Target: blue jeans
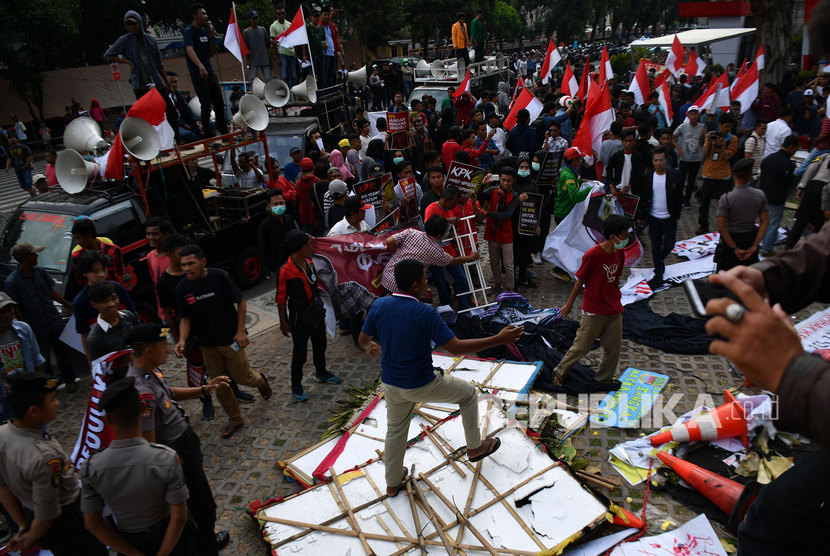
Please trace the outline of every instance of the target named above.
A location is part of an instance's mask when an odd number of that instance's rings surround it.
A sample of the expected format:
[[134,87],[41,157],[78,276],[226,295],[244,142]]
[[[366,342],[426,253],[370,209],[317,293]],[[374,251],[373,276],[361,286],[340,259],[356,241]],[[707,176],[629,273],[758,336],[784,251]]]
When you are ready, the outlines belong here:
[[778,229],[783,216],[785,205],[775,205],[769,204],[769,214],[770,220],[768,229],[761,243],[761,248],[764,252],[768,252],[772,250],[775,244],[777,237]]
[[311,73],[312,69],[311,67],[306,68],[306,75],[310,74],[316,77],[317,88],[322,88],[325,86],[324,63],[323,56],[312,56],[311,59],[314,74]]
[[[182,141],[186,143],[194,142],[199,140],[202,136],[192,131],[180,126],[179,129],[179,136]],[[193,128],[198,129],[194,124]]]
[[280,69],[280,79],[292,86],[296,85],[298,81],[296,71],[296,57],[291,55],[279,54],[281,62]]
[[258,70],[261,69],[264,79],[266,83],[272,78],[270,65],[250,65],[249,68],[249,81],[253,82],[254,78],[258,76]]
[[74,381],[76,377],[71,361],[71,352],[69,347],[59,339],[61,330],[59,329],[50,334],[40,335],[36,336],[41,355],[45,358],[44,371],[51,376],[56,376],[52,369],[51,358],[51,351],[54,350],[61,376],[65,383],[69,383]]
[[17,177],[20,187],[26,191],[30,190],[33,186],[31,168],[15,168],[15,173]]
[[673,218],[660,219],[650,216],[649,219],[649,235],[652,246],[652,255],[654,266],[654,271],[655,277],[662,278],[665,271],[665,258],[671,253],[676,241],[677,221]]
[[815,148],[810,151],[808,155],[804,160],[798,167],[794,172],[794,175],[799,177],[805,173],[809,164],[813,161],[818,157],[822,156],[823,154],[830,153],[830,149],[822,150]]
[[432,265],[429,268],[437,289],[440,302],[443,305],[450,305],[452,299],[449,285],[444,274],[444,267],[449,272],[453,279],[458,302],[458,309],[463,310],[469,308],[469,303],[467,296],[469,289],[465,274],[461,265],[450,265],[443,267]]

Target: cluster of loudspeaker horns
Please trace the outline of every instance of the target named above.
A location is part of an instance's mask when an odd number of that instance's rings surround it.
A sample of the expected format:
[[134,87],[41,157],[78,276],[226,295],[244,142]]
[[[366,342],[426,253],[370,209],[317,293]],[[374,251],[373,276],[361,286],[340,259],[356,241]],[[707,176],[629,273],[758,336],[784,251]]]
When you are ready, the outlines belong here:
[[[466,68],[464,60],[434,60],[431,64],[421,58],[414,69],[415,77],[420,78],[444,79],[456,77],[463,78]],[[503,70],[507,68],[507,57],[500,52],[493,56],[484,56],[482,70],[487,71]],[[361,69],[348,73],[348,81],[361,86],[366,85],[368,77],[367,72],[367,66],[364,65]],[[470,53],[470,57],[474,60],[475,52],[473,49]]]

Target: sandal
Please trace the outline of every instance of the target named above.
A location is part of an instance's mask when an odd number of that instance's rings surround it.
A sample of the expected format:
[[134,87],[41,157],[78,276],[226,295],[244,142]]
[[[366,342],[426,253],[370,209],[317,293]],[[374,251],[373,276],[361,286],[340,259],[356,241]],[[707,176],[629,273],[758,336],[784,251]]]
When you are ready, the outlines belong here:
[[498,450],[501,444],[500,440],[498,437],[489,439],[489,444],[487,449],[483,453],[479,455],[474,457],[470,457],[469,460],[471,463],[479,461],[491,455]]
[[221,434],[222,438],[225,439],[229,438],[234,435],[237,430],[241,428],[244,424],[244,422],[240,422],[236,423],[229,423],[222,429]]
[[395,487],[387,487],[387,497],[395,497],[401,490],[405,489],[405,486],[408,479],[409,473],[408,469],[404,466],[403,470],[401,483]]

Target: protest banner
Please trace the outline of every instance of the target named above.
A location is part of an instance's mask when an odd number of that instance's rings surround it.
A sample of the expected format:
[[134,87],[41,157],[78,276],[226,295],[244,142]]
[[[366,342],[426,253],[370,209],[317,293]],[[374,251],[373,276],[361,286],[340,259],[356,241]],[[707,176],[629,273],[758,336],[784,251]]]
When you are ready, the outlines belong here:
[[541,163],[539,173],[536,179],[536,185],[541,190],[553,187],[557,184],[563,155],[564,151],[559,151],[555,152],[547,152],[544,159]]
[[354,190],[363,202],[374,206],[376,210],[383,211],[384,201],[388,202],[394,199],[394,191],[391,172],[384,175],[369,179],[355,184]]
[[335,275],[334,280],[335,284],[353,281],[358,283],[375,295],[385,295],[385,290],[381,284],[381,277],[386,264],[392,256],[392,252],[388,250],[385,241],[393,232],[386,231],[378,234],[361,232],[338,236],[315,238],[311,239],[312,250],[315,256],[325,258],[330,264]]
[[637,208],[639,204],[640,198],[636,196],[628,194],[625,194],[620,196],[617,200],[623,210],[625,216],[630,219],[634,218],[637,212]]
[[393,112],[386,112],[387,128],[387,132],[391,137],[391,149],[404,149],[409,146],[407,133],[410,127],[409,111]]
[[398,184],[403,195],[400,208],[400,219],[403,221],[408,221],[419,216],[416,193],[416,180],[415,176],[410,176],[399,181]]
[[370,233],[375,233],[387,230],[391,228],[396,225],[398,218],[399,211],[397,209],[385,217],[373,227],[370,229]]
[[608,394],[600,403],[598,407],[603,413],[599,415],[592,415],[589,420],[596,425],[624,428],[636,428],[639,421],[652,406],[657,397],[669,381],[669,376],[662,374],[628,367],[620,378],[621,387],[617,390]]
[[540,216],[543,199],[543,195],[534,193],[527,193],[528,198],[519,204],[518,234],[528,236],[534,236],[537,228],[540,222]]
[[475,198],[479,190],[482,186],[485,170],[478,167],[462,163],[452,160],[443,186],[453,185],[459,189],[463,195]]

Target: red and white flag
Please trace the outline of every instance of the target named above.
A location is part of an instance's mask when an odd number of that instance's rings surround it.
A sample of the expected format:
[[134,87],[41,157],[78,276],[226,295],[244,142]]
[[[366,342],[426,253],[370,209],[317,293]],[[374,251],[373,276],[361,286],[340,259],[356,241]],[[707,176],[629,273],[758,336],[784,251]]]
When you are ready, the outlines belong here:
[[667,68],[675,78],[679,78],[683,64],[685,53],[684,48],[675,34],[671,49],[668,54],[665,65]]
[[713,107],[728,109],[730,105],[729,98],[729,85],[726,73],[724,71],[717,80],[713,82],[703,95],[697,99],[694,104],[698,106],[700,110],[709,109]]
[[279,43],[280,47],[288,48],[296,46],[305,45],[309,44],[302,8],[300,7],[294,17],[288,29],[273,40]]
[[756,65],[759,71],[763,70],[765,66],[765,60],[764,49],[763,45],[761,45],[755,57],[754,61],[754,65]]
[[702,76],[704,71],[707,66],[700,57],[696,54],[694,50],[690,49],[688,60],[685,67],[685,73],[689,76]]
[[758,98],[760,87],[759,69],[757,64],[753,63],[742,77],[734,82],[730,93],[732,100],[741,102],[741,114],[747,111],[753,102]]
[[743,62],[736,75],[735,81],[733,81],[733,86],[746,72],[748,64],[746,57]]
[[673,109],[671,99],[670,90],[668,82],[667,74],[663,73],[659,79],[655,81],[655,89],[658,94],[658,99],[659,105],[665,117],[667,125],[671,125],[674,117]]
[[647,103],[651,92],[651,88],[645,66],[645,60],[641,59],[637,70],[633,78],[629,87],[629,91],[634,95],[635,102],[639,105],[643,105]]
[[464,79],[455,92],[452,94],[453,98],[459,98],[462,94],[471,92],[470,83],[470,75],[471,77],[470,69],[468,68]]
[[235,4],[232,3],[232,9],[228,24],[227,30],[224,39],[224,45],[228,50],[240,63],[244,63],[244,57],[248,55],[249,50],[243,38],[236,19],[235,10]]
[[512,129],[516,123],[518,112],[522,109],[527,109],[530,114],[530,121],[533,122],[539,115],[542,111],[544,106],[542,102],[534,96],[530,89],[524,88],[514,102],[512,107],[503,124],[506,129]]
[[547,84],[549,80],[551,71],[562,59],[558,49],[550,39],[541,72],[542,83]]
[[581,100],[585,100],[588,94],[589,86],[590,63],[590,59],[586,57],[585,67],[581,75],[579,87],[577,91],[577,97]]
[[573,146],[577,147],[581,152],[590,155],[594,152],[599,152],[603,133],[610,129],[610,125],[615,119],[615,114],[611,104],[610,93],[607,87],[596,86],[591,88],[586,105],[585,112],[576,135],[573,141]]
[[579,89],[578,83],[574,75],[569,62],[568,62],[564,71],[561,87],[561,92],[569,96],[574,97],[577,93]]
[[[141,97],[130,109],[127,113],[127,117],[135,117],[143,119],[153,125],[159,136],[161,149],[168,149],[173,147],[174,141],[174,133],[166,117],[166,103],[160,92],[156,88],[152,88]],[[124,146],[119,133],[116,137],[111,148],[104,159],[99,160],[99,164],[105,168],[104,177],[119,180],[124,177],[123,158],[125,153]]]
[[611,64],[607,49],[604,45],[603,48],[599,71],[599,82],[600,86],[605,86],[607,80],[612,79],[614,75]]

